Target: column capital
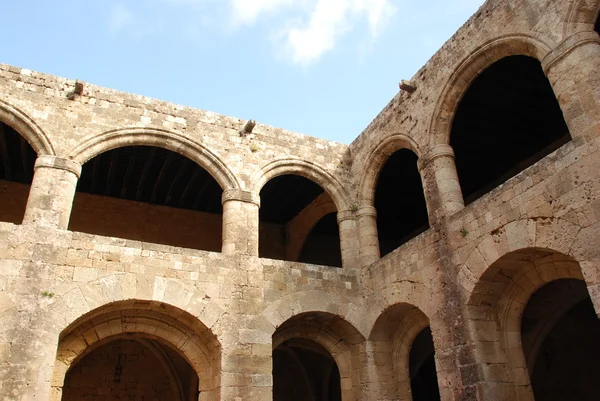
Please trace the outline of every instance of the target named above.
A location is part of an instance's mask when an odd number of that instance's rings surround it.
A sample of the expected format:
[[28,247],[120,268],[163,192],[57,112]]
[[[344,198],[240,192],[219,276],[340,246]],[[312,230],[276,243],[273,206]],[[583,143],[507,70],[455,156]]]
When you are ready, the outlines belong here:
[[454,159],[455,155],[453,149],[450,145],[444,144],[438,144],[429,149],[424,155],[418,158],[417,165],[419,171],[420,171],[433,161],[439,158],[445,157],[449,157]]
[[356,218],[356,212],[352,210],[344,210],[337,212],[337,219],[338,223],[340,223],[347,220],[355,220]]
[[73,174],[79,179],[81,174],[82,166],[78,163],[72,160],[48,155],[42,155],[37,157],[34,167],[34,171],[40,168],[47,168],[63,170],[69,172]]
[[237,201],[254,204],[260,207],[260,195],[253,192],[241,190],[242,189],[228,189],[223,191],[222,200],[222,204],[228,201]]
[[568,37],[561,42],[549,52],[545,56],[542,61],[542,67],[545,74],[548,75],[550,69],[559,61],[571,53],[572,51],[581,46],[590,43],[600,44],[600,36],[594,31],[585,31],[583,32],[578,32]]
[[356,214],[358,218],[366,216],[368,216],[376,218],[377,216],[377,209],[373,206],[360,206],[356,212]]

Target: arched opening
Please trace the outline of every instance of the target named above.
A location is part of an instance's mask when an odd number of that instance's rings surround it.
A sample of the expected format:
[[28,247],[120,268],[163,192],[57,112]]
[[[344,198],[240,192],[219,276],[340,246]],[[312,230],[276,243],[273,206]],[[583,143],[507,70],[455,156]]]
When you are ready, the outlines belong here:
[[440,398],[435,361],[435,353],[433,340],[430,328],[428,326],[418,334],[412,345],[409,358],[409,367],[412,397],[413,401],[439,401]]
[[339,230],[337,220],[337,213],[333,212],[326,215],[313,227],[309,235],[306,239],[304,244],[298,261],[303,263],[316,264],[339,267],[342,267]]
[[[278,260],[297,261],[322,265],[341,267],[341,257],[339,230],[335,212],[323,216],[313,211],[321,208],[323,198],[331,199],[318,184],[301,176],[288,174],[275,177],[265,184],[260,192],[261,204],[259,215],[259,256]],[[311,235],[302,235],[309,232]]]
[[381,394],[381,398],[419,401],[440,400],[435,362],[435,350],[428,317],[418,308],[413,305],[405,303],[399,303],[390,306],[383,311],[376,321],[369,337],[371,348],[377,356],[377,360],[373,361],[375,377],[379,378],[378,386]]
[[540,62],[534,58],[520,55],[506,57],[492,64],[472,82],[459,105],[453,121],[450,142],[456,157],[456,166],[465,203],[469,204],[557,149],[571,139],[566,123],[552,88],[542,69]]
[[9,125],[0,122],[0,221],[8,222],[18,224],[22,222],[24,215],[30,188],[32,182],[35,162],[37,155],[27,140]]
[[63,389],[62,401],[72,401],[101,399],[105,401],[134,400],[197,401],[199,380],[197,374],[186,360],[176,351],[162,340],[137,337],[114,339],[88,353],[76,362],[67,373]]
[[536,292],[528,302],[522,319],[521,334],[524,354],[526,359],[534,395],[536,401],[555,401],[569,399],[585,401],[599,400],[600,396],[600,366],[598,362],[600,358],[600,321],[596,314],[584,281],[572,279],[561,279],[547,284]]
[[597,18],[596,21],[594,28],[595,32],[599,33],[600,35],[600,18]]
[[356,356],[364,352],[364,337],[348,322],[339,316],[326,312],[305,312],[292,317],[279,326],[272,337],[273,355],[273,399],[277,401],[299,400],[334,401],[355,401],[360,399],[359,368]]
[[285,342],[273,350],[273,401],[341,401],[340,373],[334,359],[326,349],[314,341],[303,339],[293,339]]
[[135,300],[107,304],[88,313],[75,321],[60,334],[52,381],[51,401],[66,401],[86,399],[119,400],[171,400],[176,401],[217,400],[219,395],[221,348],[216,336],[199,320],[185,311],[164,303]]
[[420,174],[417,168],[417,155],[409,149],[400,149],[390,156],[379,173],[375,194],[374,204],[377,211],[377,224],[380,253],[382,257],[425,231],[429,228],[427,208]]
[[[505,254],[489,266],[481,276],[468,302],[470,321],[475,338],[475,346],[479,351],[480,364],[495,364],[496,369],[507,370],[514,389],[507,388],[505,379],[495,376],[488,378],[481,386],[491,386],[489,391],[502,385],[509,399],[512,391],[515,398],[533,400],[539,401],[559,399],[598,399],[597,385],[584,370],[589,362],[585,356],[572,351],[578,350],[578,344],[568,343],[574,341],[586,345],[584,352],[593,356],[598,355],[597,334],[594,328],[598,323],[593,309],[587,309],[587,316],[579,322],[573,322],[587,306],[591,306],[579,263],[569,256],[547,248],[525,248]],[[554,358],[564,357],[563,350],[551,351],[556,343],[570,355],[561,361],[561,366],[549,364],[547,356]],[[562,381],[574,379],[573,385],[580,386],[571,393],[563,393],[554,385],[564,385],[567,390],[572,385]],[[540,398],[537,388],[555,388],[549,398]],[[562,331],[560,321],[566,315],[569,328]],[[597,368],[591,367],[590,374],[597,379]],[[596,335],[591,343],[586,339],[588,334]],[[574,396],[579,391],[588,391],[585,396]],[[563,379],[556,378],[552,375],[564,375]],[[592,330],[589,334],[580,330]],[[553,371],[548,374],[549,367]]]
[[114,149],[98,155],[84,164],[78,185],[69,227],[73,231],[123,238],[161,244],[218,252],[221,248],[222,218],[222,189],[216,181],[206,170],[182,155],[162,148],[146,146],[129,146]]

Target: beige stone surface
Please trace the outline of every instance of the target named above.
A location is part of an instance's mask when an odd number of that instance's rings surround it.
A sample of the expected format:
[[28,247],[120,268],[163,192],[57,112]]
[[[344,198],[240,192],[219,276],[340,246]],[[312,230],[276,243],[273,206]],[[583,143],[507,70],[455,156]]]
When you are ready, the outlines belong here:
[[[185,360],[198,375],[199,400],[272,400],[272,349],[292,340],[317,342],[338,365],[342,400],[412,400],[408,367],[410,348],[421,330],[431,327],[442,401],[533,400],[533,396],[520,336],[519,322],[530,296],[545,284],[562,278],[584,280],[596,311],[600,315],[600,99],[600,37],[593,30],[600,6],[599,0],[489,0],[442,47],[412,79],[418,90],[398,93],[365,130],[349,146],[259,124],[251,135],[242,137],[238,133],[246,121],[87,84],[82,95],[70,101],[67,96],[76,81],[0,64],[0,119],[26,138],[38,155],[32,187],[0,180],[0,295],[0,400],[61,400],[68,370],[95,349],[94,359],[109,354],[110,340],[155,341]],[[541,61],[574,139],[472,203],[464,206],[449,140],[452,118],[464,93],[474,78],[493,62],[510,55],[529,55]],[[133,203],[90,196],[73,200],[81,165],[101,153],[120,146],[158,146],[180,153],[206,169],[223,188],[223,217],[155,209],[155,230],[144,230]],[[260,190],[269,180],[283,174],[297,174],[313,180],[327,192],[286,226],[289,245],[270,252],[297,257],[308,232],[323,214],[337,211],[343,265],[342,269],[258,257]],[[419,157],[431,228],[380,259],[374,198],[378,173],[389,156],[402,147],[413,150]],[[92,219],[104,223],[106,232],[80,233]],[[133,343],[122,343],[136,352],[143,352]],[[177,239],[166,246],[161,238]]]

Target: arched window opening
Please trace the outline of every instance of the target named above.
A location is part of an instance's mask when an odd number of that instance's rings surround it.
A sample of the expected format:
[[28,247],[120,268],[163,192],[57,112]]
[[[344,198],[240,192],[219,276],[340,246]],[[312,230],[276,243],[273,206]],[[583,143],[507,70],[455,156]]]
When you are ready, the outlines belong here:
[[427,208],[420,174],[417,168],[417,156],[411,151],[407,149],[401,149],[392,154],[380,171],[375,192],[375,207],[377,211],[377,225],[381,257],[385,255],[427,230],[429,226]]
[[134,146],[114,149],[99,155],[84,164],[78,185],[69,228],[74,231],[137,240],[154,243],[220,252],[222,225],[222,189],[216,181],[205,169],[183,156],[165,149],[146,146]]
[[123,338],[111,341],[93,350],[78,361],[67,373],[63,389],[62,401],[72,401],[88,399],[101,399],[107,401],[131,399],[143,400],[192,401],[198,400],[199,379],[197,373],[179,353],[161,340],[145,338],[137,338],[127,339]]
[[37,157],[36,153],[26,140],[16,131],[8,125],[0,122],[0,221],[8,222],[16,224],[20,224],[23,219],[30,187],[32,181],[35,161]]
[[336,363],[327,350],[320,345],[313,341],[304,339],[293,339],[285,342],[277,347],[273,352],[273,401],[341,401],[340,373]]
[[340,244],[340,239],[336,213],[330,213],[325,216],[315,225],[310,234],[306,239],[301,252],[299,262],[314,264],[320,264],[329,266],[342,267]]
[[456,112],[452,127],[450,143],[455,153],[457,170],[464,198],[465,204],[469,204],[557,149],[571,139],[566,123],[552,88],[542,69],[539,60],[526,56],[509,56],[493,64],[475,79],[465,94]]
[[[259,234],[259,256],[269,258],[281,260],[310,262],[316,264],[340,267],[341,263],[331,264],[335,261],[341,260],[340,251],[338,223],[334,217],[323,217],[313,211],[320,206],[319,198],[328,196],[320,186],[307,178],[295,175],[282,175],[274,178],[265,184],[260,193],[261,201],[259,216],[260,223]],[[323,236],[325,242],[315,245],[310,237]],[[312,233],[308,237],[309,241],[307,249],[307,236],[301,233]],[[295,252],[304,249],[304,252]]]
[[440,397],[435,360],[434,344],[430,328],[428,326],[418,334],[410,350],[409,365],[412,397],[413,401],[439,401]]
[[596,314],[584,281],[573,279],[560,279],[545,285],[532,296],[526,307],[522,318],[521,331],[523,349],[527,364],[536,401],[554,401],[570,399],[581,401],[600,400],[600,367],[597,362],[600,358],[600,321]]

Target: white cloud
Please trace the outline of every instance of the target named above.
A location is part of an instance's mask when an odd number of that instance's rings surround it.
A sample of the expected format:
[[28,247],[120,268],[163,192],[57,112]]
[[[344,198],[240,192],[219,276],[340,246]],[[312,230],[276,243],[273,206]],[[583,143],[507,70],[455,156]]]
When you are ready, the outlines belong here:
[[293,62],[305,66],[314,62],[327,52],[333,49],[341,36],[348,31],[354,28],[355,24],[365,18],[369,24],[372,38],[376,37],[385,23],[393,14],[395,10],[388,0],[318,0],[315,7],[310,16],[307,24],[300,28],[296,27],[290,28],[287,34],[287,46]]
[[124,7],[122,5],[118,5],[113,8],[109,21],[109,30],[112,35],[116,34],[126,27],[132,25],[134,21],[133,15]]
[[[293,63],[306,66],[315,62],[325,54],[335,48],[342,36],[355,28],[359,23],[368,25],[371,40],[375,40],[396,10],[391,0],[226,0],[225,5],[231,22],[234,28],[240,29],[255,25],[268,26],[277,39],[275,44],[284,49],[285,54]],[[160,0],[167,3],[183,5],[219,4],[219,0]]]
[[297,0],[230,0],[231,2],[232,20],[235,24],[248,25],[255,23],[259,16],[272,12],[275,12],[281,9],[292,7],[299,1]]

